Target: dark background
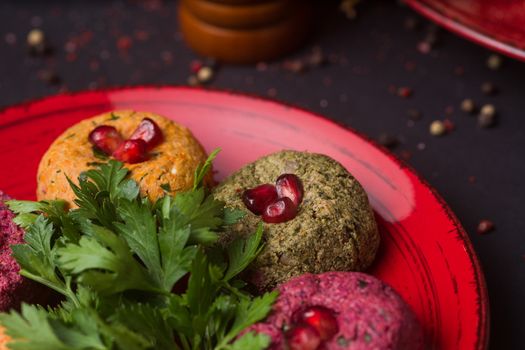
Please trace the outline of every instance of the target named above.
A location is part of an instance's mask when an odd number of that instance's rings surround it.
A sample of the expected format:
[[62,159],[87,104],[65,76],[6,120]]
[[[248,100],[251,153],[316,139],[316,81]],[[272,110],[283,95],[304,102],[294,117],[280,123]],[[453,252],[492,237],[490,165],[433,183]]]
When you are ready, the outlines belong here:
[[[308,56],[314,46],[319,46],[329,63],[300,74],[287,71],[282,60],[265,65],[235,66],[224,65],[216,69],[215,79],[208,86],[268,96],[315,111],[352,127],[375,139],[385,132],[401,140],[394,152],[409,163],[438,190],[461,220],[469,234],[483,266],[488,286],[491,309],[491,349],[518,349],[524,347],[525,316],[525,217],[521,210],[525,193],[522,177],[525,173],[525,64],[504,57],[500,70],[488,69],[486,62],[490,52],[450,33],[438,30],[436,45],[429,54],[420,53],[417,46],[435,27],[395,1],[368,0],[359,5],[357,19],[351,21],[337,10],[337,3],[331,2],[318,12],[314,37],[295,57],[302,59]],[[60,92],[139,84],[186,84],[190,73],[190,63],[198,57],[184,45],[177,27],[176,1],[36,1],[1,1],[0,10],[0,105],[7,105]],[[497,127],[488,129],[478,128],[476,118],[458,110],[460,102],[468,96],[478,104],[489,103],[495,104],[499,118]],[[26,34],[34,27],[42,28],[54,50],[53,54],[43,57],[33,57],[27,53]],[[433,120],[446,118],[452,120],[456,129],[441,138],[430,135],[428,126]],[[483,236],[476,232],[481,219],[492,219],[497,229]],[[485,96],[479,87],[483,82],[491,82],[500,90],[496,96]],[[409,99],[396,96],[395,87],[408,86],[414,93]],[[411,121],[406,113],[412,107],[424,113],[421,121]],[[420,23],[417,29],[405,28],[414,19]]]

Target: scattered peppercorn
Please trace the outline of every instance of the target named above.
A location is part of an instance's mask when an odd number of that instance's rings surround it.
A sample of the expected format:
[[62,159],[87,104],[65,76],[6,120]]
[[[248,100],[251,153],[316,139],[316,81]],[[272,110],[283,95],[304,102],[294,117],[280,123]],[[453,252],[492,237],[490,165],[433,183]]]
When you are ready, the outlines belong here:
[[43,44],[45,40],[44,32],[42,30],[38,29],[33,29],[28,33],[27,38],[27,43],[30,47],[35,46],[37,46]]
[[407,17],[404,21],[404,28],[407,30],[416,30],[420,28],[421,24],[420,20],[418,18],[414,17]]
[[427,54],[430,53],[431,49],[432,49],[431,44],[425,41],[423,41],[418,43],[417,48],[418,51],[423,54]]
[[187,80],[188,85],[191,86],[197,86],[199,85],[199,81],[195,75],[190,75]]
[[475,176],[472,175],[468,177],[468,182],[471,184],[475,184],[477,180]]
[[455,129],[455,123],[453,122],[449,119],[445,119],[443,122],[443,124],[447,133],[449,133]]
[[418,121],[422,119],[422,115],[421,111],[420,111],[416,109],[412,108],[407,111],[407,115],[409,119],[414,121]]
[[277,96],[277,89],[275,88],[269,88],[267,91],[267,95],[270,97],[274,97]]
[[402,150],[400,153],[401,158],[405,160],[410,160],[412,157],[412,152],[411,152],[407,150]]
[[490,104],[486,104],[481,108],[480,113],[478,116],[478,125],[483,128],[488,128],[494,126],[496,122],[496,110],[494,106]]
[[33,29],[28,33],[27,38],[27,44],[29,49],[29,53],[34,56],[41,56],[46,55],[51,53],[51,49],[46,40],[45,35],[43,31],[39,29]]
[[199,70],[203,67],[203,65],[202,61],[198,60],[192,60],[190,63],[190,69],[191,73],[196,74],[197,74]]
[[339,8],[341,12],[343,12],[348,19],[355,19],[357,15],[357,13],[355,9],[355,6],[361,1],[359,0],[342,0]]
[[387,148],[392,149],[398,146],[400,142],[399,143],[399,139],[395,136],[391,134],[386,132],[382,132],[377,139],[378,143]]
[[465,99],[461,102],[461,106],[460,107],[463,112],[470,113],[472,114],[473,113],[476,111],[476,107],[474,101],[471,99]]
[[495,226],[493,222],[491,220],[485,219],[480,221],[477,227],[477,232],[480,234],[486,234],[495,230]]
[[502,57],[496,54],[491,54],[488,58],[486,63],[488,68],[494,70],[499,70],[502,64]]
[[282,65],[283,68],[293,73],[302,73],[306,71],[306,66],[304,62],[302,60],[298,59],[293,59],[295,60],[286,60]]
[[399,87],[397,90],[398,97],[399,96],[403,98],[408,98],[412,96],[413,92],[413,91],[411,88],[407,87]]
[[429,128],[431,135],[436,136],[441,136],[445,134],[447,130],[445,124],[440,120],[435,120],[430,124],[430,128]]
[[418,143],[416,147],[417,147],[418,150],[422,151],[426,148],[426,144],[422,142],[421,142],[419,143]]
[[131,38],[128,36],[123,36],[119,37],[116,44],[117,48],[121,51],[126,52],[131,48],[133,43]]
[[499,91],[495,85],[490,82],[485,82],[481,85],[481,89],[482,93],[488,96],[492,95],[496,95]]
[[44,69],[40,71],[39,70],[38,75],[39,79],[44,82],[50,85],[57,85],[61,82],[61,78],[59,77],[57,73],[49,69]]
[[197,78],[200,83],[207,83],[211,81],[213,79],[214,73],[211,67],[206,66],[202,66],[197,73]]

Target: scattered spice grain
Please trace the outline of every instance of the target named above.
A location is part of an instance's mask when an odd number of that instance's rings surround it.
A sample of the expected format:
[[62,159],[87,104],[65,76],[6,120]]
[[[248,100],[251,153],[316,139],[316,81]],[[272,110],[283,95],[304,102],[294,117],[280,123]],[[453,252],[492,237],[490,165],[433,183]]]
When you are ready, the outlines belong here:
[[204,83],[204,84],[209,82],[213,79],[214,75],[214,72],[212,68],[207,66],[202,66],[197,73],[197,78],[200,83]]
[[422,112],[414,108],[412,108],[407,111],[407,115],[410,120],[414,121],[418,121],[422,119]]
[[445,134],[447,130],[445,124],[440,120],[434,120],[430,125],[429,130],[432,136],[441,136]]
[[492,221],[487,219],[482,219],[478,224],[477,228],[477,232],[480,234],[486,234],[491,232],[495,230],[495,226],[493,222]]
[[460,107],[463,112],[472,114],[473,113],[476,111],[476,106],[473,100],[467,98],[462,101]]
[[492,70],[497,70],[501,68],[502,62],[502,57],[496,54],[491,54],[488,58],[486,63],[488,68]]
[[481,108],[480,113],[478,116],[478,125],[483,128],[488,128],[494,126],[496,122],[496,111],[495,107],[491,104],[486,104]]
[[389,149],[393,149],[399,145],[399,139],[395,136],[387,132],[382,132],[377,139],[378,143],[385,147]]
[[403,98],[408,98],[412,96],[413,95],[413,91],[411,88],[407,87],[399,87],[397,90],[398,97],[399,96]]
[[496,95],[499,91],[498,89],[493,83],[489,82],[484,82],[481,86],[481,90],[483,94],[489,96]]

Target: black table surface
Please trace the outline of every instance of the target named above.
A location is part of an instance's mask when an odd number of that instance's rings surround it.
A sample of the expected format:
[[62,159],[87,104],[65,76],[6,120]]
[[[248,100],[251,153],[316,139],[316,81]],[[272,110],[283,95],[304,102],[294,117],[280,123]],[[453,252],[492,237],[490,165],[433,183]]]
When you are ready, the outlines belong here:
[[[525,190],[521,177],[525,175],[525,64],[504,57],[501,69],[491,70],[486,66],[489,51],[444,31],[438,31],[438,41],[429,54],[422,53],[417,46],[433,29],[431,24],[397,2],[368,0],[358,5],[358,18],[351,21],[338,11],[334,2],[319,13],[313,37],[295,57],[306,57],[316,45],[331,62],[300,74],[283,69],[283,61],[245,66],[221,65],[209,86],[271,97],[306,108],[348,125],[373,138],[377,138],[385,132],[398,138],[401,142],[393,151],[403,158],[436,188],[460,219],[469,234],[484,270],[490,299],[491,323],[491,349],[516,349],[524,347],[525,315],[525,215],[519,211],[524,202]],[[0,3],[0,106],[63,92],[114,86],[148,84],[187,85],[190,62],[198,58],[184,43],[177,27],[176,1],[149,0],[145,1],[11,1]],[[489,129],[478,128],[476,118],[459,111],[460,102],[470,97],[478,104],[493,103],[499,117],[497,126]],[[34,27],[43,29],[55,53],[45,57],[32,57],[27,52],[26,35]],[[431,136],[429,126],[432,120],[449,118],[456,125],[453,131],[442,137]],[[484,219],[492,220],[497,228],[489,234],[477,234],[478,223]],[[485,82],[492,82],[500,92],[494,96],[485,96],[479,87]],[[411,87],[413,94],[408,98],[402,98],[393,93],[398,86]],[[410,121],[406,113],[413,107],[424,113],[420,121]],[[59,82],[50,82],[43,78],[46,72],[56,73]],[[407,29],[408,19],[415,19],[421,24],[415,29]]]

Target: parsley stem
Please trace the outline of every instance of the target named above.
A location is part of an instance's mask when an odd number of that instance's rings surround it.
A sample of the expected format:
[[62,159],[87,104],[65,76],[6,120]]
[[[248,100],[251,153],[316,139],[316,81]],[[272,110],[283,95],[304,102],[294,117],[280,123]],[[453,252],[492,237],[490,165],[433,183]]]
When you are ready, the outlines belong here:
[[37,275],[31,273],[24,269],[20,269],[20,275],[33,280],[50,288],[63,295],[67,297],[69,297],[68,292],[65,288],[55,283]]
[[190,344],[189,344],[187,339],[185,335],[179,332],[178,331],[179,338],[180,340],[184,350],[191,350]]
[[224,281],[223,280],[222,286],[230,292],[240,299],[245,299],[247,295],[243,295],[238,289],[231,286],[228,282]]
[[73,292],[68,284],[63,286],[44,278],[37,275],[31,273],[26,270],[20,270],[20,275],[33,280],[48,287],[70,299],[77,307],[80,306],[80,303],[74,292]]

